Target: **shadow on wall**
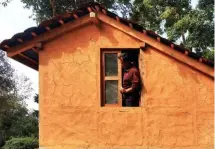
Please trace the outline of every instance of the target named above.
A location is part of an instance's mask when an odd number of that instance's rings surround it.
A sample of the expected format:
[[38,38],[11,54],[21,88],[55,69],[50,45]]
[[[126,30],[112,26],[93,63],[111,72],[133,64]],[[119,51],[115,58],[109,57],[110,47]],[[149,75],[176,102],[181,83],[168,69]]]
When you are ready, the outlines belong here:
[[[114,34],[114,30],[110,29],[106,29],[104,25],[102,25],[99,27],[97,27],[93,25],[86,25],[66,33],[62,34],[62,35],[55,38],[45,44],[44,45],[44,51],[41,52],[42,56],[40,55],[41,59],[40,60],[40,65],[47,65],[51,59],[58,60],[63,63],[66,61],[70,62],[69,61],[73,62],[74,58],[74,56],[73,56],[75,52],[80,52],[80,55],[77,56],[77,58],[82,59],[81,54],[86,55],[90,52],[94,52],[99,53],[99,48],[102,46],[108,46],[111,42],[112,46],[118,44],[119,39],[117,40],[113,34]],[[63,58],[64,55],[68,55],[67,60]],[[106,41],[108,38],[108,42]]]

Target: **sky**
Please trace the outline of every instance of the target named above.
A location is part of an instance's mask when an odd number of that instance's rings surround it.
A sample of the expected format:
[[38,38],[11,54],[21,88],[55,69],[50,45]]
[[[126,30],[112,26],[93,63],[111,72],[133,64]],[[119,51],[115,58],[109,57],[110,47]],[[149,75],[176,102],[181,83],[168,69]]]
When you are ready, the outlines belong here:
[[[0,6],[0,21],[1,19],[0,26],[0,41],[10,38],[15,34],[21,32],[30,27],[36,26],[36,23],[30,18],[28,17],[32,15],[32,10],[28,9],[24,9],[24,4],[19,0],[14,0],[10,3],[9,3],[7,7]],[[37,104],[33,102],[33,98],[34,94],[39,92],[38,81],[38,72],[24,65],[9,58],[9,60],[11,64],[14,68],[18,74],[24,75],[28,77],[32,83],[33,90],[32,95],[26,102],[30,110],[33,109],[38,109],[38,105]],[[193,8],[194,7],[198,4],[198,0],[191,0],[191,4]],[[0,2],[2,1],[4,0],[0,0]]]
[[[24,4],[19,1],[21,0],[14,0],[10,3],[9,3],[7,7],[0,6],[0,41],[10,38],[15,34],[19,32],[23,32],[26,29],[33,26],[36,26],[36,22],[31,19],[29,19],[29,17],[32,13],[32,11],[27,9],[23,9]],[[18,74],[27,76],[30,80],[31,80],[33,89],[32,95],[26,102],[28,106],[29,109],[38,109],[38,104],[34,103],[33,100],[33,95],[38,92],[38,72],[24,65],[9,58],[10,64],[14,67]],[[1,3],[2,0],[0,0]]]

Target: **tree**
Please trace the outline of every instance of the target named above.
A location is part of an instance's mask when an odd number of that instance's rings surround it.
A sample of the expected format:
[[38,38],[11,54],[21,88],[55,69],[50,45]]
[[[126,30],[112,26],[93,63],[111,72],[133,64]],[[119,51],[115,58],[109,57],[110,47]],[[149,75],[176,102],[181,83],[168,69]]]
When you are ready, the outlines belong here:
[[[146,28],[150,30],[156,31],[161,34],[165,32],[170,40],[176,40],[181,37],[182,37],[182,42],[185,43],[185,34],[187,31],[187,25],[186,18],[184,21],[184,17],[188,14],[191,9],[190,0],[175,1],[157,0],[143,0],[143,2],[139,0],[135,0],[134,2],[133,9],[133,13],[132,18],[136,20]],[[183,29],[181,24],[183,24]]]
[[30,96],[32,88],[31,86],[32,84],[29,79],[25,76],[16,74],[14,70],[10,64],[4,52],[0,50],[0,73],[1,71],[0,78],[0,115],[12,107],[15,101],[24,103],[24,100],[28,98]]
[[34,137],[38,137],[38,118],[28,111],[25,104],[25,99],[27,99],[32,90],[31,85],[31,81],[30,83],[29,79],[22,75],[21,76],[16,74],[14,70],[11,66],[4,52],[0,50],[0,73],[1,71],[0,78],[0,146],[4,144],[4,139],[8,140],[12,137],[21,137],[19,136],[29,137],[33,136]]
[[2,149],[35,149],[39,147],[38,139],[33,137],[22,137],[20,138],[13,138],[7,141],[5,145]]
[[18,104],[17,102],[16,107],[7,111],[7,114],[6,114],[1,117],[2,121],[1,125],[0,126],[1,130],[2,130],[6,140],[10,139],[10,137],[38,137],[38,119],[31,113],[29,113],[27,108],[21,104]]
[[4,7],[8,5],[7,4],[12,0],[2,0],[4,1],[0,2],[0,5],[3,5]]
[[[35,94],[34,98],[34,102],[39,103],[39,95],[37,94]],[[39,111],[38,110],[34,110],[32,114],[36,117],[38,118],[39,116]]]
[[[33,12],[32,16],[37,23],[38,23],[45,20],[50,19],[54,16],[64,13],[67,11],[71,11],[75,9],[77,9],[77,5],[75,1],[76,0],[20,0],[25,4],[25,8],[32,8]],[[131,4],[129,0],[116,0],[118,1],[110,0],[100,0],[97,2],[104,4],[107,8],[111,8],[111,9],[120,11],[124,16],[127,16],[128,13],[131,8]]]
[[211,59],[212,61],[214,58],[212,55],[208,57],[208,54],[213,54],[213,52],[209,52],[208,50],[213,50],[214,42],[214,27],[213,4],[213,0],[199,0],[199,2],[196,9],[192,10],[189,15],[190,15],[189,26],[188,28],[189,34],[187,38],[187,47],[193,47],[198,54],[203,55],[204,55],[204,57]]
[[[14,84],[15,86],[13,79],[13,73],[14,71],[8,62],[6,58],[5,53],[0,50],[0,73],[1,71],[0,78],[0,125],[2,121],[2,116],[6,111],[6,110],[11,108],[11,104],[13,98],[14,99],[12,96],[11,90],[13,90]],[[0,131],[0,145],[1,147],[4,143],[3,133],[4,132]]]
[[[199,0],[198,8],[192,9],[190,0],[173,1],[159,0],[134,0],[132,11],[133,9],[132,19],[139,22],[144,28],[158,32],[160,34],[166,33],[169,40],[176,42],[180,42],[180,46],[181,45],[196,52],[197,54],[205,56],[206,51],[212,47],[213,47],[214,40],[213,36],[214,32],[213,11],[213,0]],[[212,56],[209,57],[212,58]]]
[[0,78],[0,117],[1,119],[1,114],[5,112],[6,110],[11,108],[12,104],[12,102],[15,98],[14,94],[15,92],[15,81],[13,79],[14,70],[11,66],[7,60],[6,56],[4,52],[0,51],[0,73],[1,71]]
[[32,82],[23,74],[16,74],[18,73],[14,74],[15,89],[16,97],[17,97],[21,100],[19,101],[24,101],[28,98],[29,98],[32,93]]

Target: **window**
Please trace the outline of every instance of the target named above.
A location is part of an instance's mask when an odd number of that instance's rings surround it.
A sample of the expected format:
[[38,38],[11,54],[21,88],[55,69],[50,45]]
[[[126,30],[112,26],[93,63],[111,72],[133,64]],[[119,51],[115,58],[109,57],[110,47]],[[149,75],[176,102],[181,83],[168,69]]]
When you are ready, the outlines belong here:
[[102,106],[122,106],[122,99],[120,91],[121,81],[121,68],[120,61],[118,58],[121,52],[119,51],[102,51],[102,84]]
[[129,52],[132,54],[133,60],[137,65],[137,69],[138,67],[138,58],[139,50],[135,49],[128,50],[130,49],[101,49],[101,100],[101,106],[123,106],[122,94],[120,93],[120,89],[122,85],[123,75],[124,72],[123,71],[120,60],[118,58],[119,55],[124,52]]

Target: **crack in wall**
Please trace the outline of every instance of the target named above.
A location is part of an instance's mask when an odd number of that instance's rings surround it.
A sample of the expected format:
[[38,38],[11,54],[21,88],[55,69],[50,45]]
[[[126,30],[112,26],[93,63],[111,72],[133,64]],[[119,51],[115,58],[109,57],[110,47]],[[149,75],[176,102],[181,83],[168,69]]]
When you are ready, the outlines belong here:
[[[44,135],[49,137],[43,141],[48,141],[52,139],[50,144],[55,144],[55,141],[63,145],[67,145],[69,141],[75,140],[87,144],[81,147],[87,149],[93,147],[98,148],[102,145],[106,145],[110,149],[117,149],[117,144],[121,148],[136,148],[138,149],[145,148],[149,149],[155,146],[155,148],[177,149],[187,147],[192,147],[197,144],[193,143],[194,137],[198,137],[197,140],[198,146],[202,145],[202,140],[206,139],[206,144],[211,145],[213,135],[210,130],[213,129],[213,125],[209,123],[209,118],[200,118],[204,122],[195,122],[194,113],[198,111],[197,107],[199,106],[204,108],[211,103],[211,97],[214,95],[208,95],[214,90],[210,88],[210,82],[205,83],[206,79],[201,76],[192,79],[193,76],[200,74],[188,70],[171,60],[152,52],[148,49],[141,53],[142,59],[140,59],[140,64],[141,74],[145,82],[142,97],[144,97],[144,102],[139,112],[131,112],[134,116],[138,116],[141,120],[132,119],[132,122],[128,121],[128,114],[130,110],[123,115],[119,112],[119,108],[112,108],[108,110],[101,109],[97,103],[101,99],[97,95],[98,90],[97,86],[100,74],[96,74],[99,68],[98,63],[100,59],[100,47],[111,46],[115,45],[117,47],[123,44],[128,45],[127,40],[132,45],[137,43],[123,34],[116,31],[109,33],[107,29],[108,35],[99,36],[98,33],[90,32],[81,38],[72,34],[70,38],[76,38],[78,43],[68,44],[69,49],[65,46],[60,50],[46,52],[42,57],[48,57],[48,67],[42,67],[44,73],[48,76],[42,80],[45,84],[43,93],[47,88],[49,92],[44,96],[44,101],[48,99],[43,106],[47,112],[41,118],[49,124],[42,124],[48,131],[44,130]],[[201,99],[204,105],[198,104]],[[197,106],[192,104],[195,99]],[[127,42],[121,44],[122,39]],[[167,141],[172,138],[172,143]],[[202,112],[195,114],[199,116]],[[192,130],[198,129],[196,133]],[[196,111],[192,111],[193,106]],[[139,125],[132,124],[136,122]],[[112,38],[113,35],[114,40],[108,38]],[[160,60],[158,64],[156,60]],[[120,39],[120,42],[115,41]],[[129,138],[128,140],[123,138]]]

